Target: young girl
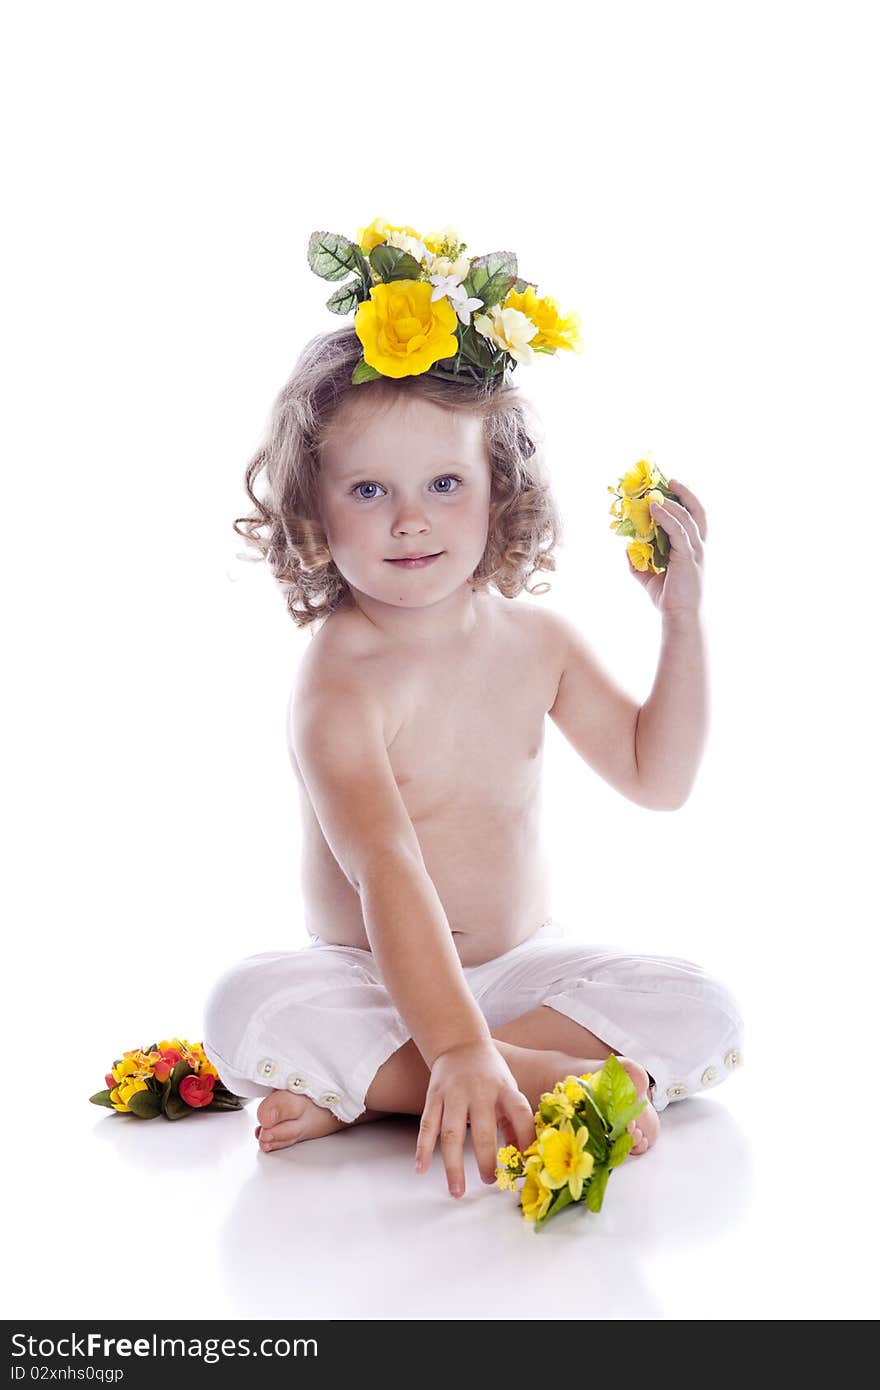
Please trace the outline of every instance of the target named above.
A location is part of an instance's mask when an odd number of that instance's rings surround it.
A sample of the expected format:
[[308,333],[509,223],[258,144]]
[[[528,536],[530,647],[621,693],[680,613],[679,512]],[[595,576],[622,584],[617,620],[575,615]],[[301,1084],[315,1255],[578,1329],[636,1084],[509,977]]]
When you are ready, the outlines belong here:
[[558,614],[516,597],[537,570],[552,570],[560,528],[529,409],[510,380],[381,375],[352,385],[365,336],[348,326],[310,341],[275,404],[267,440],[248,466],[247,489],[256,511],[241,522],[283,587],[292,620],[313,633],[297,673],[289,711],[289,753],[299,787],[303,822],[302,888],[309,947],[249,956],[224,972],[207,1000],[203,1047],[227,1086],[238,1095],[259,1097],[257,1138],[264,1153],[390,1113],[421,1114],[416,1167],[425,1170],[439,1139],[451,1195],[464,1192],[463,1142],[469,1124],[481,1178],[493,1183],[498,1140],[528,1147],[540,1095],[567,1074],[596,1070],[615,1051],[649,1104],[632,1126],[636,1156],[654,1144],[665,1105],[722,1082],[741,1061],[742,1023],[729,990],[691,962],[567,940],[547,910],[548,884],[539,845],[541,754],[548,713],[581,757],[621,794],[649,810],[676,810],[688,796],[701,754],[705,722],[705,671],[700,609],[700,568],[706,532],[704,509],[687,487],[656,514],[672,542],[668,570],[639,574],[664,616],[663,651],[651,698],[640,708],[606,675],[578,631]]

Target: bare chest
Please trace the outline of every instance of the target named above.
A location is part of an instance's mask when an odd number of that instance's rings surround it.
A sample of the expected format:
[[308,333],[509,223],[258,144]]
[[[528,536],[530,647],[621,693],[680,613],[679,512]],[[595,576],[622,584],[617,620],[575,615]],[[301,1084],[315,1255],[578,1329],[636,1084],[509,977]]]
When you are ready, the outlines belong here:
[[496,651],[494,660],[465,661],[412,673],[401,672],[387,684],[390,738],[387,745],[389,760],[407,810],[414,822],[446,817],[453,822],[474,812],[507,815],[534,787],[543,744],[547,694],[519,642]]

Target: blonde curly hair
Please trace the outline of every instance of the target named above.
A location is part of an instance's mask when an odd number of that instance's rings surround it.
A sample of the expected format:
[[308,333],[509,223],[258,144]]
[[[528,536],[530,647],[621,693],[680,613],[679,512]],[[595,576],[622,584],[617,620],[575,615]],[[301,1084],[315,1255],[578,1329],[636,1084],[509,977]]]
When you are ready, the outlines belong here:
[[467,378],[446,381],[424,374],[398,379],[380,377],[354,387],[350,375],[362,356],[362,346],[351,324],[319,335],[307,343],[273,405],[266,436],[247,466],[244,485],[255,511],[234,521],[233,530],[260,553],[242,558],[266,561],[283,591],[291,618],[301,628],[327,618],[350,594],[349,585],[335,565],[319,520],[318,487],[321,447],[342,404],[352,396],[369,405],[391,404],[402,396],[417,396],[445,408],[480,416],[491,469],[491,514],[485,551],[469,582],[475,590],[493,585],[504,597],[513,598],[523,589],[535,596],[549,591],[547,582],[528,589],[526,581],[538,570],[555,571],[554,547],[563,539],[561,519],[545,471],[536,414],[514,385],[482,382]]

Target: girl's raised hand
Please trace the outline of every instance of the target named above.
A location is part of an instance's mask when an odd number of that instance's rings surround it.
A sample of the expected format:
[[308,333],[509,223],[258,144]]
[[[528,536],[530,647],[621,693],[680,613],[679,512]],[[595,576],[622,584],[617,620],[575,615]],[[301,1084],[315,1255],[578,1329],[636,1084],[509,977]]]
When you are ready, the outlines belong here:
[[656,607],[666,616],[687,615],[693,616],[699,613],[701,604],[704,554],[707,527],[705,510],[697,497],[677,480],[669,478],[669,487],[681,497],[682,503],[667,499],[664,504],[651,503],[651,515],[669,536],[670,548],[666,570],[657,575],[651,569],[639,572],[628,558],[630,571],[648,592]]

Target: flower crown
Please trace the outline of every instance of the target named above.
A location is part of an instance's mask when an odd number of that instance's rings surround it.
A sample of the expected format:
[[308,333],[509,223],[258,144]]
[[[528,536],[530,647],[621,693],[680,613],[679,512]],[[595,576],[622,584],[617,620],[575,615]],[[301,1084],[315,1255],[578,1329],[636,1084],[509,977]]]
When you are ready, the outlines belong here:
[[519,278],[515,253],[499,251],[471,259],[451,226],[423,238],[410,226],[392,226],[378,218],[358,232],[356,242],[335,233],[313,231],[307,248],[310,268],[325,280],[339,281],[354,273],[327,301],[327,307],[337,315],[355,311],[354,329],[363,347],[363,357],[351,374],[354,385],[382,376],[398,378],[426,373],[449,381],[464,378],[491,382],[510,377],[517,363],[533,363],[536,353],[554,354],[558,349],[583,351],[578,314],[561,315],[555,299],[537,296],[537,284]]

